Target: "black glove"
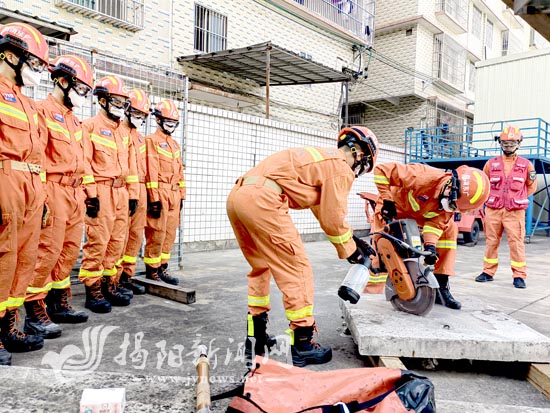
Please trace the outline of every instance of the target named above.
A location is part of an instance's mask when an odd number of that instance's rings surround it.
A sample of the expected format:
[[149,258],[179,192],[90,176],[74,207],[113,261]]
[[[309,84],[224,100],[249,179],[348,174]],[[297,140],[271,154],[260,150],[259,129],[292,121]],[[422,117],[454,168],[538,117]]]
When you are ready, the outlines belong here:
[[100,203],[98,197],[93,197],[95,198],[88,198],[85,200],[86,210],[86,215],[91,218],[96,218],[100,209]]
[[424,256],[424,263],[428,265],[434,265],[439,257],[437,253],[436,248],[434,245],[426,245],[424,248],[424,252],[430,252],[431,254],[432,255]]
[[390,200],[383,200],[383,205],[381,211],[382,218],[387,221],[391,221],[395,219],[397,217],[397,213],[395,205],[395,202],[394,202]]
[[366,257],[373,255],[376,256],[376,251],[372,248],[370,244],[356,236],[357,235],[353,235],[353,239],[356,244],[357,248],[361,249],[363,252]]
[[50,215],[50,212],[48,206],[45,204],[44,203],[42,218],[42,222],[41,227],[44,228],[47,226],[48,219]]
[[129,216],[131,217],[136,213],[138,206],[139,203],[137,199],[129,199]]
[[155,202],[150,202],[148,203],[147,214],[152,218],[158,219],[161,215],[162,205],[163,204],[159,201]]

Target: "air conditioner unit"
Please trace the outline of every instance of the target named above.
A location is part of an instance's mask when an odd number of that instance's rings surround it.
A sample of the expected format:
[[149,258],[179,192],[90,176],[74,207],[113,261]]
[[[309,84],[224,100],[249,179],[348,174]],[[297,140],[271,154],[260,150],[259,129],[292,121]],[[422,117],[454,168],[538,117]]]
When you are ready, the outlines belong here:
[[514,0],[514,13],[518,15],[533,14],[543,13],[550,14],[550,0]]

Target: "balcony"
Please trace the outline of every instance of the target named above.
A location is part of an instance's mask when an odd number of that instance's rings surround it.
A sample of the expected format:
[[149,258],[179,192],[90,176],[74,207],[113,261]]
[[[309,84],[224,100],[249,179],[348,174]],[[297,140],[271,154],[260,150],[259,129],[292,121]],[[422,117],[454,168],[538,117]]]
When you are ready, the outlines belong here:
[[433,77],[437,79],[435,83],[442,87],[452,90],[455,94],[464,93],[465,83],[466,50],[446,34],[442,33],[434,36]]
[[435,13],[438,19],[447,26],[450,30],[456,34],[461,34],[467,32],[468,16],[468,2],[464,0],[436,0],[436,11]]

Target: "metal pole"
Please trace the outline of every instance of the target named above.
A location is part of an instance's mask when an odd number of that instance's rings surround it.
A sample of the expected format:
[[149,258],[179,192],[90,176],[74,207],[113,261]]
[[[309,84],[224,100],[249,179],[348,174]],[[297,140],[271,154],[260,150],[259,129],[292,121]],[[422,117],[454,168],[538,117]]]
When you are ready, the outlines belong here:
[[266,119],[270,119],[269,108],[269,96],[270,88],[269,90],[270,84],[270,54],[271,46],[267,46],[269,47],[266,50]]
[[[188,101],[189,83],[189,79],[186,74],[183,80],[183,135],[182,148],[181,153],[183,166],[186,164],[187,152],[187,144],[188,122]],[[184,208],[180,212],[180,223],[178,229],[178,264],[179,270],[183,270],[183,218]]]
[[347,127],[349,126],[349,113],[348,109],[349,93],[349,83],[347,80],[345,83],[345,111],[344,126]]

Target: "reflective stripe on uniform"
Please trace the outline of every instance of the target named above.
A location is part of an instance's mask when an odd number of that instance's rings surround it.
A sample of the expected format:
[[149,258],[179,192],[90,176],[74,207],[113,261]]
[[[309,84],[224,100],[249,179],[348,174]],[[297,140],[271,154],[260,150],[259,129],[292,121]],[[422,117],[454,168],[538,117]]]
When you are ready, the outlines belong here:
[[25,297],[9,297],[7,301],[0,303],[0,311],[3,311],[7,309],[5,308],[12,307],[19,307],[23,305],[24,303]]
[[64,279],[59,281],[53,281],[52,284],[52,289],[65,289],[70,287],[70,276],[68,276]]
[[431,233],[435,234],[439,237],[442,235],[443,231],[432,226],[425,224],[423,227],[423,234],[427,233]]
[[117,273],[117,269],[115,265],[113,268],[109,269],[104,269],[102,273],[103,276],[112,276],[116,274]]
[[457,247],[457,242],[453,240],[445,240],[439,239],[436,244],[436,248],[447,249],[456,249]]
[[102,276],[103,271],[102,270],[92,271],[86,270],[81,268],[79,272],[79,277],[98,277]]
[[68,129],[64,128],[56,122],[53,121],[49,119],[46,119],[46,122],[47,128],[55,132],[58,132],[64,135],[64,136],[70,143],[70,133]]
[[327,234],[327,237],[331,243],[336,244],[343,244],[352,238],[352,231],[348,230],[345,234],[341,235],[333,236]]
[[146,188],[151,189],[158,189],[159,187],[159,182],[146,182]]
[[290,345],[294,345],[294,330],[290,329],[285,330],[285,333],[289,335],[290,337]]
[[44,170],[43,172],[39,172],[41,173],[39,174],[41,182],[44,183],[47,181],[46,177],[46,173]]
[[95,183],[95,179],[93,175],[84,175],[82,179],[82,184],[84,185],[88,184]]
[[91,137],[91,141],[96,143],[102,146],[112,149],[117,150],[117,147],[116,142],[107,139],[95,134],[91,134],[90,137]]
[[0,113],[2,113],[10,117],[29,123],[29,120],[25,112],[4,103],[0,102]]
[[28,286],[26,290],[26,293],[29,294],[36,294],[44,292],[47,292],[51,290],[53,282],[51,282],[42,287],[34,287]]
[[429,219],[433,218],[440,215],[438,214],[440,213],[432,212],[427,212],[423,214],[423,217]]
[[385,283],[387,279],[388,275],[387,273],[380,273],[376,274],[371,274],[369,279],[369,283]]
[[180,181],[179,184],[180,188],[185,188],[186,186],[186,182],[184,181]]
[[324,158],[322,155],[316,148],[312,147],[305,147],[304,149],[311,154],[311,155],[316,163],[317,162],[324,160]]
[[161,253],[161,260],[169,260],[171,258],[171,254],[169,253]]
[[135,183],[139,183],[139,177],[136,175],[128,175],[126,179],[126,183],[130,183],[128,184]]
[[484,262],[488,263],[489,264],[498,264],[498,258],[488,258],[484,256]]
[[81,141],[82,137],[82,131],[76,131],[74,135],[74,137],[77,142]]
[[298,310],[286,310],[285,313],[288,320],[292,321],[301,319],[307,317],[313,316],[313,305],[310,305]]
[[414,191],[413,190],[409,190],[407,197],[408,196],[409,203],[413,211],[416,212],[420,210],[420,206],[419,205],[416,201],[413,196]]
[[511,266],[514,267],[519,268],[524,267],[526,266],[526,262],[523,262],[511,261]]
[[137,257],[135,257],[124,255],[122,259],[122,262],[134,264],[137,262]]
[[262,297],[248,295],[248,306],[259,307],[266,307],[270,305],[270,296],[260,296]]
[[247,319],[247,335],[251,337],[255,336],[254,335],[254,329],[253,316],[250,314],[248,314]]
[[160,256],[158,257],[154,257],[150,258],[148,257],[144,257],[143,262],[144,260],[144,263],[149,265],[150,264],[157,264],[161,262],[161,258]]
[[155,148],[157,152],[158,153],[170,159],[172,159],[174,158],[173,154],[169,151],[162,149],[160,146],[156,145]]
[[389,180],[386,176],[382,175],[374,175],[374,183],[377,184],[383,184],[388,185],[390,184]]
[[140,154],[144,154],[146,151],[146,145],[144,144],[140,146],[139,149]]

